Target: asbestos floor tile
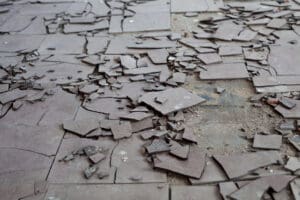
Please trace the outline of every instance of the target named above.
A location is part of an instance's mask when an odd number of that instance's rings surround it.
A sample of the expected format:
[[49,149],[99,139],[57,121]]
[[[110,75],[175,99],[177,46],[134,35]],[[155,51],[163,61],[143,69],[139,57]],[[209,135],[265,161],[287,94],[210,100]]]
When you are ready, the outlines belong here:
[[75,82],[82,79],[86,79],[88,75],[89,74],[93,72],[94,68],[90,66],[74,64],[67,63],[49,64],[51,65],[44,63],[46,62],[42,62],[35,64],[37,65],[30,69],[25,73],[21,74],[20,77],[30,77],[34,75],[36,75],[41,77],[43,77],[36,82],[39,83],[50,83],[65,84],[73,82]]
[[[70,138],[68,139],[64,139],[59,150],[48,178],[49,182],[54,183],[114,183],[114,171],[110,164],[110,155],[112,151],[116,144],[112,140],[104,138],[100,140],[96,140],[77,138]],[[95,146],[101,148],[107,149],[106,153],[105,151],[106,158],[100,162],[97,166],[99,167],[99,171],[104,171],[109,173],[109,176],[102,179],[100,179],[95,175],[89,179],[86,179],[83,175],[83,171],[90,165],[89,160],[85,157],[77,157],[73,160],[66,162],[58,161],[65,156],[86,146]]]
[[100,52],[104,52],[106,47],[107,47],[108,43],[108,38],[106,37],[87,37],[87,53],[90,54],[95,54]]
[[200,79],[207,80],[214,80],[235,79],[239,79],[248,78],[249,76],[248,71],[247,73],[246,66],[242,63],[224,63],[222,64],[216,64],[207,66],[207,71],[201,71],[200,74]]
[[171,28],[170,12],[156,12],[154,13],[138,13],[136,14],[132,17],[125,18],[123,22],[123,31],[126,32],[132,32],[149,31],[153,31],[170,30]]
[[237,185],[233,182],[223,182],[218,184],[219,188],[219,189],[222,196],[223,200],[230,200],[228,196],[229,195],[234,192],[238,189]]
[[253,146],[254,148],[269,149],[280,149],[282,142],[282,136],[280,135],[262,135],[256,134],[254,138]]
[[53,34],[55,35],[47,35],[45,39],[42,43],[38,51],[41,54],[79,54],[83,53],[83,49],[85,42],[85,38],[80,36],[72,35],[57,35]]
[[164,170],[179,174],[185,176],[195,178],[200,178],[202,173],[205,166],[205,157],[206,157],[205,153],[201,152],[199,148],[196,146],[191,146],[190,149],[189,156],[187,160],[182,160],[170,155],[166,154],[158,154],[154,161],[154,166],[155,168]]
[[247,174],[252,170],[265,166],[278,163],[281,159],[278,152],[274,151],[259,151],[261,152],[249,153],[237,153],[229,155],[215,155],[213,156],[221,166],[222,166],[226,173],[229,178],[237,178]]
[[142,149],[145,142],[140,138],[140,134],[137,134],[128,139],[121,140],[114,150],[111,158],[112,158],[111,162],[112,166],[116,167],[116,178],[115,183],[152,183],[167,182],[167,178],[165,173],[160,171],[155,171],[150,163],[146,160],[145,156],[142,152]]
[[[300,62],[300,58],[296,55],[298,54],[296,53],[300,51],[300,47],[296,45],[297,46],[291,45],[283,45],[281,46],[272,46],[270,51],[269,60],[270,65],[275,68],[278,75],[298,75],[300,74],[300,70],[297,66],[297,62],[298,64]],[[283,56],[285,55],[290,55],[289,57]],[[294,58],[292,59],[289,58]]]
[[1,127],[0,144],[0,148],[14,148],[26,150],[46,155],[50,156],[51,155],[55,155],[59,146],[61,140],[64,132],[59,127],[55,126],[42,126],[20,125],[16,125],[2,124]]
[[0,51],[3,52],[17,52],[21,51],[26,52],[30,52],[39,48],[41,44],[45,37],[46,36],[38,35],[5,35],[0,38]]
[[27,181],[32,183],[36,181],[45,180],[50,169],[53,158],[45,156],[39,153],[36,153],[31,151],[14,148],[1,148],[0,157],[0,171],[1,185],[10,184],[21,182],[25,184]]
[[196,179],[190,178],[189,181],[190,181],[192,185],[199,185],[211,183],[222,182],[228,180],[225,173],[221,167],[213,158],[209,157],[208,157],[206,161],[206,165],[200,179]]
[[64,26],[64,33],[68,34],[73,33],[75,33],[87,31],[95,31],[104,30],[109,28],[109,24],[107,20],[103,20],[99,22],[97,22],[94,24],[68,24]]
[[285,175],[279,175],[277,176],[271,176],[258,179],[247,184],[231,194],[229,196],[235,199],[241,200],[243,199],[247,200],[256,199],[261,199],[263,195],[267,189],[271,188],[277,192],[281,191],[283,189],[288,185],[290,181],[291,181],[296,177]]
[[205,0],[189,0],[185,2],[183,2],[179,0],[171,0],[171,11],[172,13],[189,12],[200,12],[207,11],[209,7],[208,8],[207,1]]
[[[170,89],[160,92],[151,92],[144,95],[138,101],[143,102],[154,108],[156,110],[164,115],[168,114],[169,113],[193,106],[203,102],[205,100],[193,94],[182,88],[178,88],[176,89]],[[166,98],[168,100],[163,104],[158,103],[154,100],[159,97],[159,98]]]
[[300,117],[300,111],[299,113],[300,107],[300,101],[298,100],[291,100],[293,99],[289,100],[293,103],[297,104],[296,105],[294,108],[290,109],[288,109],[281,105],[276,106],[275,109],[278,112],[284,117],[286,118],[299,119]]
[[197,199],[202,200],[206,199],[215,200],[222,200],[222,198],[220,194],[219,193],[217,186],[172,186],[171,189],[171,199],[173,200],[192,199]]
[[167,185],[150,184],[130,185],[123,184],[119,185],[117,184],[115,185],[50,185],[50,186],[44,200],[48,199],[57,198],[67,200],[80,200],[88,198],[88,199],[93,200],[105,199],[114,200],[124,199],[125,200],[139,199],[150,200],[158,200],[156,199],[165,200],[169,199],[168,189]]

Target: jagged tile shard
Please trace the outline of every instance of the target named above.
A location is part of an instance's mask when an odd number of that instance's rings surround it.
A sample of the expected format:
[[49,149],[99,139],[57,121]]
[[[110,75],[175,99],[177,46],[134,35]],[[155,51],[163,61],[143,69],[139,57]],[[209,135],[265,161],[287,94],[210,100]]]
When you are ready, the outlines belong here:
[[205,166],[205,160],[206,154],[202,152],[201,151],[197,146],[191,146],[190,149],[189,156],[187,160],[183,160],[169,155],[167,154],[158,154],[156,158],[154,160],[154,167],[156,168],[165,170],[180,174],[189,177],[196,178],[200,178],[200,177]]
[[90,118],[90,119],[73,120],[68,120],[63,123],[63,128],[66,130],[76,134],[80,136],[84,136],[91,132],[92,131],[100,127],[100,124],[98,120],[94,118]]
[[280,135],[266,135],[256,134],[254,138],[253,148],[270,149],[280,149],[282,141],[282,136]]
[[[140,97],[139,101],[144,103],[150,106],[156,110],[157,111],[164,115],[180,110],[196,105],[205,101],[205,99],[191,93],[185,89],[183,88],[174,88],[159,92],[153,92],[147,93]],[[166,102],[162,104],[158,103],[155,98],[165,98]]]
[[249,76],[246,67],[244,63],[223,63],[219,64],[216,64],[207,66],[207,71],[204,71],[206,70],[200,72],[200,79],[207,80],[216,80],[221,79],[219,80],[232,79],[241,79],[248,78]]
[[249,153],[239,153],[228,155],[215,155],[213,156],[221,166],[222,166],[226,173],[229,178],[237,178],[247,174],[252,170],[265,166],[278,163],[282,161],[278,152],[274,151],[259,151],[261,152]]

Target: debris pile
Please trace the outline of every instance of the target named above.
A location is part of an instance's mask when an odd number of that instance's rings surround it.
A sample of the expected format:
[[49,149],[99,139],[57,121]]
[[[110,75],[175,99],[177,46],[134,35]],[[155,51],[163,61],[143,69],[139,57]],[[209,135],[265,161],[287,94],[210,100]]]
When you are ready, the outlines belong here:
[[[19,0],[15,1],[5,0],[0,2],[0,126],[3,131],[0,135],[0,177],[3,181],[0,190],[9,195],[6,199],[24,199],[28,198],[47,199],[57,199],[52,194],[61,189],[60,184],[78,184],[78,188],[71,196],[83,190],[79,184],[100,183],[110,184],[119,189],[124,187],[116,184],[136,183],[135,188],[144,188],[137,183],[159,184],[155,187],[149,186],[154,193],[162,194],[160,199],[168,199],[168,191],[165,185],[176,174],[194,186],[171,186],[171,199],[195,199],[204,195],[209,199],[276,199],[299,198],[300,183],[298,178],[300,166],[296,151],[300,151],[300,70],[299,66],[300,16],[300,2],[296,0],[282,1],[250,2],[199,0],[156,0],[152,1],[140,0],[95,0],[81,1]],[[261,110],[268,105],[282,117],[282,122],[276,126],[272,132],[252,132],[243,137],[249,143],[248,148],[234,152],[214,152],[202,147],[202,139],[195,127],[188,122],[189,117],[200,104],[209,105],[209,98],[192,90],[188,85],[195,76],[198,86],[219,80],[231,81],[236,79],[249,81],[258,94],[250,98],[249,103]],[[177,15],[196,24],[192,32],[175,30],[172,24]],[[231,92],[225,84],[208,91],[214,95],[225,96]],[[48,190],[45,181],[49,181],[52,185]],[[292,154],[284,147],[294,148]],[[91,190],[97,190],[94,185],[89,185]],[[64,190],[66,197],[70,190]],[[130,189],[132,193],[143,195]],[[78,198],[86,199],[80,194]],[[36,191],[31,190],[33,184]]]

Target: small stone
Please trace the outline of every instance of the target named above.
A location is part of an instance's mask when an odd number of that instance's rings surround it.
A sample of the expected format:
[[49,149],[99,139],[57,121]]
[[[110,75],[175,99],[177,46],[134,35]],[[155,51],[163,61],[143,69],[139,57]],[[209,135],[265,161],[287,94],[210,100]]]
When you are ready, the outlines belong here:
[[165,104],[163,103],[167,102],[168,99],[164,97],[160,96],[159,96],[155,98],[155,102],[159,103],[160,104]]
[[295,126],[294,121],[290,121],[282,123],[279,125],[279,127],[280,129],[285,130],[295,130]]
[[16,111],[17,110],[23,106],[23,102],[21,101],[15,101],[13,104],[12,109]]
[[96,164],[105,159],[107,157],[105,155],[101,153],[97,153],[97,154],[90,156],[89,157],[89,158],[93,164]]
[[107,172],[102,171],[97,174],[97,175],[99,179],[102,179],[109,176],[109,173]]
[[283,106],[288,109],[291,109],[295,107],[296,105],[297,104],[291,101],[287,98],[285,97],[283,97],[279,99],[279,103]]
[[60,160],[60,161],[67,162],[68,162],[75,159],[75,156],[73,154],[69,154],[67,155]]
[[83,148],[83,150],[86,156],[90,156],[94,155],[98,152],[98,148],[95,146],[87,146]]
[[97,166],[93,166],[89,167],[84,170],[84,174],[85,178],[89,179],[90,178],[97,172],[98,168]]
[[216,93],[221,94],[224,92],[225,92],[225,88],[220,87],[216,87]]

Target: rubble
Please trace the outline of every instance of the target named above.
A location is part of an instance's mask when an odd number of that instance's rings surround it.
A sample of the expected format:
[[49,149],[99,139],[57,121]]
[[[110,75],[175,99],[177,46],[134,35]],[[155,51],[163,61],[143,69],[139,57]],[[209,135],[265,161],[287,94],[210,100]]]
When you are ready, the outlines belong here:
[[4,199],[59,199],[67,197],[74,199],[98,198],[129,199],[198,199],[204,196],[208,199],[287,199],[291,196],[299,199],[299,161],[296,155],[300,149],[300,94],[299,45],[300,5],[298,0],[241,2],[216,0],[164,0],[142,1],[135,0],[115,1],[26,0],[22,1],[5,0],[0,3],[0,149],[0,176],[2,181],[0,189]]

